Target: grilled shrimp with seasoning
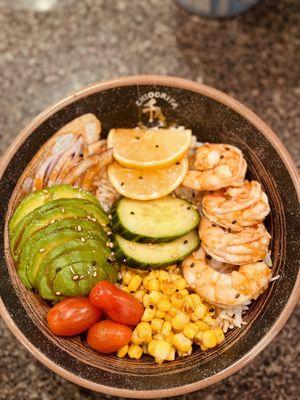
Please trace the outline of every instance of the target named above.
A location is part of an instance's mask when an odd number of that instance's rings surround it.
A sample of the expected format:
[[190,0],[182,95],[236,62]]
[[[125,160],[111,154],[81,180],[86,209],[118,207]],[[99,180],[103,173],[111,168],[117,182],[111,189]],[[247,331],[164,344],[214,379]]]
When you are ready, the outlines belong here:
[[246,173],[247,165],[242,153],[239,149],[234,146],[223,144],[212,144],[206,143],[196,150],[196,155],[194,164],[183,181],[183,185],[192,189],[201,191],[206,190],[216,190],[230,186],[240,186],[243,182]]
[[244,229],[244,227],[251,226],[261,223],[269,213],[270,209],[267,194],[263,191],[259,182],[255,181],[250,182],[246,180],[240,187],[230,187],[213,192],[206,192],[202,201],[203,213],[213,222],[226,228],[229,228],[233,231],[240,231]]
[[223,273],[214,269],[207,263],[205,250],[202,246],[198,251],[185,259],[182,264],[184,277],[190,286],[195,291],[208,302],[223,308],[237,306],[247,304],[249,301],[257,299],[267,288],[272,276],[271,269],[263,262],[257,262],[239,266],[237,270],[232,270],[231,272]]
[[203,217],[200,224],[199,231],[199,235],[205,250],[208,254],[217,260],[226,263],[237,265],[242,265],[256,262],[256,261],[264,259],[268,251],[268,247],[270,240],[270,235],[263,224],[259,224],[251,227],[247,227],[239,232],[233,232],[215,224],[205,217]]

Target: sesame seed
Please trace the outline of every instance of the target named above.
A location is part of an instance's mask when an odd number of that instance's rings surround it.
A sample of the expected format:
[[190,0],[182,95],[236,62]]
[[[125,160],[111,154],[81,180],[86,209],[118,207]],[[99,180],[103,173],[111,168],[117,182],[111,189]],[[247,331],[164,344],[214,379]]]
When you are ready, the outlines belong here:
[[91,220],[92,222],[96,222],[96,218],[92,217]]
[[141,176],[139,176],[140,181],[142,179],[144,178]]
[[136,214],[132,211],[129,213],[132,215]]
[[189,206],[188,205],[187,210],[190,210],[191,208],[191,206]]
[[234,224],[238,221],[235,220],[231,222],[233,223],[231,224]]
[[235,296],[235,298],[239,298],[240,296],[240,294],[238,292]]
[[81,225],[80,227],[78,224],[77,229],[78,231],[82,231]]
[[188,240],[184,240],[184,244],[187,244],[188,242]]
[[64,213],[65,213],[65,209],[63,208],[61,208],[61,212]]
[[73,275],[72,279],[75,281],[79,279],[79,275]]
[[109,247],[110,242],[106,242],[106,246]]
[[128,261],[124,258],[123,261],[125,263]]
[[158,148],[159,148],[159,145],[156,144],[155,147]]
[[212,308],[208,310],[210,311],[208,312],[212,313],[216,310]]
[[47,189],[45,189],[44,188],[43,193],[48,194],[49,193]]
[[61,294],[60,290],[59,292],[58,290],[55,294],[58,296],[62,295]]
[[94,272],[93,273],[93,277],[97,277],[97,275],[98,275],[96,271]]
[[195,265],[195,263],[191,263],[190,266],[192,269]]
[[108,217],[111,221],[112,218],[112,215],[110,214],[109,213]]
[[83,237],[80,238],[80,239],[82,243],[85,243],[86,241],[87,240]]
[[112,235],[112,231],[108,231],[107,234],[108,236]]
[[121,182],[121,186],[124,186],[124,182]]
[[102,227],[106,227],[108,225],[104,223],[101,223],[101,224]]
[[46,249],[42,248],[38,251],[41,253],[45,251],[45,250]]
[[89,214],[88,216],[87,214],[87,219],[90,220],[92,219]]
[[180,161],[179,163],[178,161],[174,164],[179,165],[180,165]]
[[174,254],[170,257],[173,258],[175,258],[173,259],[178,258],[178,254]]
[[79,279],[81,280],[84,279],[85,276],[84,275],[80,275]]
[[138,140],[141,138],[139,136],[135,136],[135,139]]
[[55,220],[53,218],[50,222],[50,224],[56,223],[55,222]]
[[108,263],[113,263],[113,260],[112,259],[108,257],[106,260]]
[[111,248],[115,247],[114,246],[113,242],[109,242],[109,247]]

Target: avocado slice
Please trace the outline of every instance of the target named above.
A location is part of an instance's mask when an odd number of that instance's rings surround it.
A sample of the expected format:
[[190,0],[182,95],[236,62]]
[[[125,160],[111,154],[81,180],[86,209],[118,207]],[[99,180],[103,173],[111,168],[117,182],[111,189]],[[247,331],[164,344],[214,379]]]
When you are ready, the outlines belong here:
[[65,220],[59,220],[52,224],[49,224],[46,228],[36,232],[28,239],[22,247],[19,259],[20,261],[18,268],[20,276],[24,276],[24,270],[26,270],[28,280],[33,288],[35,285],[35,280],[41,263],[51,249],[56,247],[60,244],[75,238],[83,245],[82,238],[86,239],[89,235],[93,234],[93,237],[97,237],[101,241],[105,242],[108,239],[106,235],[99,224],[88,220],[67,219]]
[[94,262],[95,258],[99,259],[101,263],[101,267],[106,274],[106,278],[112,282],[115,282],[117,278],[118,266],[112,258],[111,253],[104,243],[94,239],[93,237],[89,237],[84,244],[79,242],[78,239],[74,239],[59,245],[53,248],[47,253],[47,257],[44,258],[40,266],[36,280],[36,286],[42,298],[53,299],[48,294],[52,292],[51,288],[53,277],[57,273],[55,265],[51,272],[51,276],[49,280],[49,271],[53,266],[54,263],[59,263],[58,270],[67,266],[72,262],[78,262],[82,261],[73,257],[71,260],[66,261],[66,256],[72,252],[77,254],[86,250],[92,251],[93,253],[92,262]]
[[70,185],[55,185],[55,186],[37,191],[30,194],[21,201],[14,213],[9,223],[10,234],[14,231],[16,227],[21,221],[24,218],[33,211],[48,202],[54,200],[63,198],[68,199],[76,198],[88,200],[96,205],[100,206],[100,204],[96,197],[90,193],[79,188],[76,188]]
[[99,281],[107,279],[107,276],[104,270],[95,263],[83,262],[78,262],[64,268],[58,272],[54,279],[52,283],[52,293],[56,295],[57,293],[61,293],[60,296],[84,296],[88,295],[92,287]]
[[108,217],[102,209],[89,201],[80,199],[60,199],[58,200],[53,200],[37,209],[26,216],[17,226],[11,236],[10,242],[11,250],[14,259],[18,260],[22,248],[25,242],[37,231],[42,229],[46,226],[54,221],[59,220],[72,218],[83,219],[87,219],[93,222],[97,222],[102,226],[107,226],[109,222]]

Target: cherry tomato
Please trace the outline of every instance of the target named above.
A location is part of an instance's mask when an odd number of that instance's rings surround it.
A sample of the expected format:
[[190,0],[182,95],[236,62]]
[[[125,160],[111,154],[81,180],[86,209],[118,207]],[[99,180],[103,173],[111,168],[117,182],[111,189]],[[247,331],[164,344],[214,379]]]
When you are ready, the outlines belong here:
[[91,291],[89,296],[90,300],[94,306],[101,308],[111,320],[127,325],[136,325],[141,319],[144,309],[141,303],[132,295],[119,289],[114,285],[107,281],[99,281]]
[[90,347],[102,353],[110,353],[118,351],[121,347],[129,343],[132,335],[132,331],[129,327],[115,322],[110,320],[103,320],[93,325],[88,331],[87,337],[87,341]]
[[52,333],[59,336],[72,336],[83,332],[88,329],[100,319],[102,312],[92,304],[88,298],[76,297],[63,300],[50,309],[47,315],[47,319],[48,325]]

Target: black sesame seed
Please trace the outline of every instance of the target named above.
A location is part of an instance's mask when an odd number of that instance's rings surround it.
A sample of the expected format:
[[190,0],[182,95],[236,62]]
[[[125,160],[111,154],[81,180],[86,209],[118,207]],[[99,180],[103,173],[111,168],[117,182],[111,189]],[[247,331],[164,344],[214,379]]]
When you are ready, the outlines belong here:
[[229,147],[225,146],[225,149],[229,151],[231,149]]
[[192,195],[193,199],[195,197],[195,193],[193,191]]
[[208,312],[212,313],[216,310],[212,308],[208,310],[210,311]]
[[111,264],[112,262],[113,264],[113,260],[112,259],[108,257],[106,260],[107,262]]
[[92,266],[96,266],[97,264],[97,262],[96,261],[92,261]]
[[195,265],[195,263],[191,263],[190,267],[193,268]]
[[132,215],[136,214],[132,211],[129,213]]
[[139,179],[143,179],[143,177],[141,176],[139,176]]
[[180,165],[180,162],[178,161],[174,164],[179,165]]
[[217,225],[216,224],[212,224],[212,227],[216,227]]
[[121,182],[121,186],[125,185],[124,184],[124,182]]
[[158,148],[159,148],[159,145],[156,144],[155,147]]
[[186,240],[185,239],[184,244],[187,244],[188,242],[188,240]]
[[152,305],[150,305],[149,308],[152,309],[155,307]]
[[211,256],[207,254],[206,257],[209,261],[210,260],[213,258]]
[[214,191],[210,191],[208,192],[212,194],[213,192]]
[[263,262],[265,260],[258,260],[258,262]]
[[240,296],[240,294],[238,292],[235,296],[235,298],[239,298]]
[[224,155],[222,155],[221,154],[220,159],[223,159],[224,157]]
[[187,210],[190,210],[192,208],[189,206],[188,205]]
[[136,136],[135,139],[139,140],[141,138],[138,136]]
[[231,222],[233,223],[231,224],[234,224],[238,221],[235,220]]

